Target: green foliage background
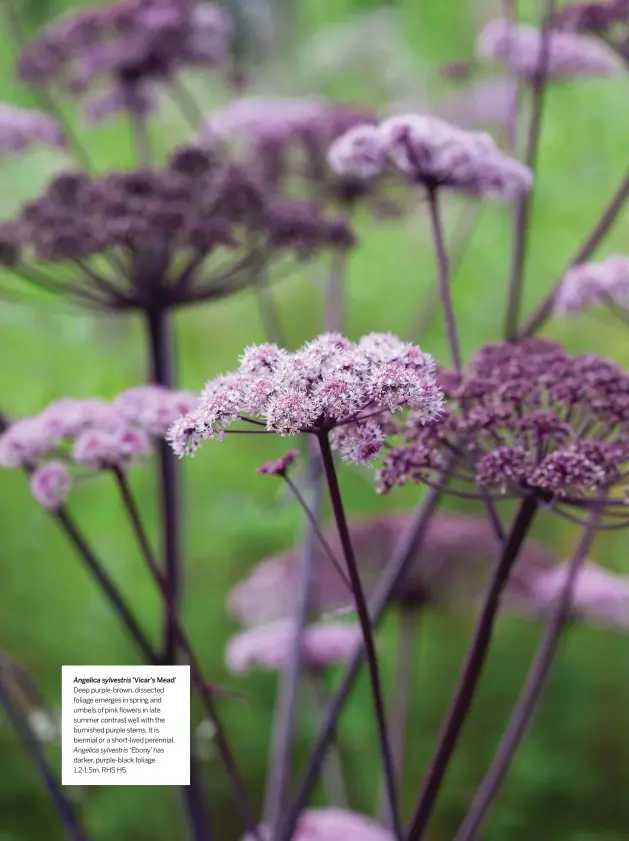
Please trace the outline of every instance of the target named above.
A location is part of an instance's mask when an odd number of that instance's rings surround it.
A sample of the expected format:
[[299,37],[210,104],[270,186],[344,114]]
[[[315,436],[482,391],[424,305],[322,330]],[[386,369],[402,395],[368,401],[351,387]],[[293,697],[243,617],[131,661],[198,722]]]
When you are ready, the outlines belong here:
[[[629,662],[625,637],[588,628],[573,628],[563,646],[544,704],[482,836],[485,841],[548,839],[555,841],[620,841],[627,838],[629,818]],[[224,594],[256,560],[290,545],[299,533],[299,519],[293,507],[279,507],[275,484],[256,476],[255,466],[282,451],[282,442],[235,439],[206,447],[184,467],[186,490],[186,618],[208,676],[246,691],[251,704],[222,703],[248,783],[260,800],[275,686],[271,676],[255,675],[235,683],[223,670],[223,644],[236,627],[224,612]],[[54,705],[59,697],[60,664],[137,663],[136,656],[60,534],[30,499],[23,475],[7,472],[0,477],[0,646],[28,666]],[[628,83],[624,79],[563,85],[548,94],[523,307],[528,311],[546,290],[590,228],[628,165],[629,134]],[[86,316],[61,302],[37,301],[30,305],[1,300],[0,305],[0,405],[11,414],[32,412],[60,395],[110,395],[143,379],[146,367],[140,323]],[[361,245],[352,258],[349,275],[350,314],[347,332],[352,338],[372,329],[407,333],[433,282],[434,270],[425,221],[419,213],[401,223],[376,225],[365,217],[360,224]],[[430,835],[431,841],[449,840],[493,750],[541,630],[533,622],[502,620],[493,653],[460,753],[451,770]],[[435,610],[422,621],[404,797],[410,808],[470,635],[472,617]],[[455,297],[465,352],[500,335],[508,262],[510,216],[506,207],[488,206],[456,280]],[[177,349],[183,387],[198,389],[210,376],[232,367],[243,346],[264,338],[254,300],[244,297],[177,315]],[[474,27],[495,10],[488,4],[399,1],[386,4],[397,10],[420,90],[438,91],[437,63],[470,55]],[[95,786],[84,791],[79,807],[98,841],[169,841],[184,837],[176,790]],[[115,576],[131,597],[147,627],[159,630],[157,600],[136,555],[112,487],[105,481],[86,483],[71,504]],[[11,731],[0,725],[0,841],[57,841],[62,838],[56,816]],[[368,693],[362,681],[343,719],[343,743],[350,761],[356,809],[372,810],[378,769]],[[378,4],[359,0],[296,0],[291,8],[297,49],[283,48],[278,77],[287,91],[291,67],[308,68],[301,38]],[[26,158],[0,161],[0,203],[5,214],[36,192],[54,170],[68,164],[62,157],[36,151]],[[279,286],[278,301],[291,347],[314,335],[320,323],[320,293],[307,272]],[[547,328],[571,348],[607,354],[629,364],[627,334],[616,326],[591,317]],[[100,170],[133,160],[128,130],[122,121],[97,129],[80,128],[83,141]],[[365,472],[344,471],[343,483],[351,513],[410,508],[420,496],[417,489],[377,499]],[[212,756],[204,766],[204,785],[220,841],[238,837],[238,824],[218,760]],[[601,564],[627,572],[627,537],[623,532],[601,536],[594,555]],[[323,92],[370,101],[370,84],[349,69],[326,79]],[[535,531],[565,557],[575,539],[573,530],[545,515]],[[162,149],[186,138],[187,130],[168,103],[153,135]],[[13,83],[10,50],[0,53],[0,100],[29,105],[29,94]],[[133,479],[150,525],[156,525],[151,492],[154,478],[149,467],[138,470]],[[32,27],[61,9],[60,0],[29,0],[22,9]],[[396,621],[387,622],[382,644],[385,671],[392,680]],[[437,318],[422,343],[427,350],[444,359],[445,341]],[[627,216],[625,212],[603,250],[627,251]],[[313,721],[303,720],[298,748],[303,753],[313,732]],[[196,91],[208,105],[220,97],[199,82]]]

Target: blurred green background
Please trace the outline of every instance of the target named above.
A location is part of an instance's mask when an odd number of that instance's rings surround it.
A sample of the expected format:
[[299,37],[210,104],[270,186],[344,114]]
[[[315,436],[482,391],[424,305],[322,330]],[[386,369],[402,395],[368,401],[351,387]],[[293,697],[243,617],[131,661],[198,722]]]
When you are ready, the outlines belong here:
[[[629,652],[623,635],[575,626],[563,646],[540,713],[481,836],[487,841],[547,839],[558,841],[620,841],[629,835]],[[224,609],[225,594],[255,561],[291,545],[301,530],[298,512],[280,500],[275,483],[256,475],[254,467],[285,450],[285,441],[237,438],[205,446],[195,459],[185,461],[186,620],[208,676],[249,693],[251,704],[221,702],[249,786],[261,802],[275,684],[271,675],[229,678],[223,666],[224,643],[237,628]],[[291,41],[271,48],[271,62],[259,88],[289,94],[316,92],[378,105],[384,96],[415,97],[419,104],[444,92],[438,64],[471,56],[475,29],[498,10],[498,1],[447,3],[411,0],[276,0],[292,29]],[[62,537],[30,498],[24,477],[17,471],[0,475],[0,647],[29,667],[53,707],[60,699],[60,664],[133,664],[138,659]],[[623,79],[560,85],[548,92],[524,300],[527,312],[542,295],[590,228],[629,164],[628,83]],[[61,301],[0,301],[1,348],[0,405],[11,414],[31,413],[60,395],[108,397],[144,379],[146,366],[141,325],[131,318],[117,320],[77,313]],[[390,330],[408,336],[434,283],[434,267],[425,218],[419,212],[400,222],[377,224],[365,217],[358,223],[361,243],[350,260],[348,336],[354,338],[370,330]],[[488,762],[542,628],[534,622],[504,618],[500,624],[488,669],[430,834],[431,841],[449,840]],[[470,636],[472,616],[433,609],[422,621],[404,798],[410,808]],[[465,353],[500,336],[510,244],[510,216],[507,207],[487,206],[455,281],[455,301]],[[256,303],[247,294],[221,304],[178,313],[176,327],[182,387],[197,390],[210,377],[232,367],[243,346],[264,339]],[[137,787],[92,787],[76,794],[87,825],[98,841],[170,841],[184,837],[176,791]],[[159,633],[159,605],[136,553],[112,486],[105,480],[86,483],[71,505],[146,625]],[[0,722],[0,841],[57,841],[63,837],[54,811],[9,727]],[[372,811],[378,768],[368,692],[362,680],[343,718],[343,744],[349,758],[356,809]],[[321,322],[321,294],[310,269],[278,286],[277,298],[289,345],[295,347],[317,333]],[[51,173],[69,164],[62,156],[36,150],[24,158],[0,160],[0,202],[5,215],[40,189]],[[591,316],[569,323],[553,323],[545,332],[566,342],[569,348],[607,354],[629,364],[629,346],[624,329]],[[368,471],[343,470],[342,482],[351,513],[410,509],[422,495],[416,488],[381,499],[374,494]],[[100,170],[134,159],[127,127],[122,119],[98,128],[80,127],[82,141]],[[221,841],[238,837],[239,826],[219,762],[212,754],[203,765],[204,785]],[[377,42],[363,45],[363,63],[339,49],[339,26],[384,8],[391,26],[377,26]],[[600,536],[593,555],[606,567],[627,572],[627,536],[617,532]],[[175,107],[166,102],[153,134],[164,151],[189,135]],[[566,557],[575,539],[574,530],[548,515],[541,518],[534,533]],[[11,51],[0,53],[0,100],[32,106],[28,92],[13,83]],[[65,6],[60,0],[20,0],[23,19],[31,31]],[[145,466],[132,476],[149,523],[155,527],[152,470]],[[425,334],[423,347],[444,360],[446,345],[438,317]],[[384,673],[392,680],[395,621],[386,622],[382,643]],[[625,212],[601,252],[627,251],[627,217]],[[226,97],[201,80],[191,80],[196,96],[208,108]],[[305,750],[312,735],[312,722],[303,720],[298,749]],[[448,228],[455,227],[457,209],[447,211]]]

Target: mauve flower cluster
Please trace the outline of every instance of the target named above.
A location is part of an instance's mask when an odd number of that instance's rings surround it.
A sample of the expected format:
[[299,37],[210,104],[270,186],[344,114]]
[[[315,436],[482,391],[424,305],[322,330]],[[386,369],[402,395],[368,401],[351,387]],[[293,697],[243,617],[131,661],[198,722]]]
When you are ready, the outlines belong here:
[[331,167],[340,174],[367,179],[385,171],[393,170],[413,183],[421,184],[431,191],[444,187],[458,189],[480,195],[508,200],[529,190],[532,184],[532,175],[529,169],[500,151],[493,139],[486,133],[462,130],[434,116],[410,114],[392,117],[376,125],[362,124],[351,129],[331,146],[328,157]]
[[[431,520],[406,576],[394,590],[391,600],[405,608],[448,605],[462,607],[475,603],[485,595],[491,573],[500,548],[494,529],[486,518],[438,512]],[[260,561],[231,591],[228,598],[228,611],[240,622],[249,626],[276,622],[289,618],[294,594],[299,578],[302,547],[296,546],[286,552]],[[505,610],[536,618],[547,616],[552,611],[568,575],[569,562],[559,563],[552,549],[528,537],[522,548],[503,594],[502,603]],[[629,577],[616,574],[588,560],[582,567],[575,582],[570,615],[575,620],[629,632]],[[349,525],[352,544],[361,563],[361,577],[367,593],[372,590],[400,540],[411,526],[412,518],[406,515],[387,515],[368,519],[350,519]],[[351,606],[351,598],[321,545],[317,544],[313,559],[314,568],[311,595],[312,610],[318,615]],[[337,530],[332,528],[325,531],[325,538],[335,555],[341,552]]]
[[401,196],[386,191],[391,184],[381,178],[377,183],[353,173],[336,173],[328,166],[327,155],[330,145],[354,126],[376,123],[375,113],[367,108],[313,97],[297,98],[266,98],[244,97],[207,116],[203,137],[210,144],[218,141],[231,141],[244,146],[248,167],[256,171],[263,182],[274,189],[293,190],[299,195],[305,194],[349,209],[359,200],[370,199],[376,212],[393,211]]
[[[243,168],[229,165],[195,146],[178,148],[163,168],[89,176],[84,173],[65,173],[55,177],[43,195],[26,205],[16,219],[0,224],[0,255],[7,265],[28,264],[28,258],[72,265],[72,280],[81,279],[80,287],[67,282],[65,291],[96,306],[115,308],[166,308],[201,300],[225,296],[255,281],[261,266],[289,252],[305,258],[323,247],[350,247],[354,238],[344,219],[326,216],[315,205],[270,199]],[[206,260],[218,249],[232,254],[232,262],[215,269]],[[115,275],[101,260],[98,265],[84,262],[98,255],[110,257],[116,269]]]
[[292,354],[272,344],[249,347],[242,355],[239,370],[208,382],[201,396],[198,408],[175,423],[168,434],[175,453],[181,455],[193,453],[205,439],[222,438],[230,425],[238,420],[264,424],[268,431],[287,436],[301,432],[326,433],[352,423],[352,434],[344,435],[340,445],[343,455],[353,461],[369,464],[383,447],[385,431],[381,422],[382,413],[413,408],[416,419],[432,420],[441,412],[442,396],[435,383],[435,367],[432,358],[417,347],[388,334],[371,333],[355,344],[339,334],[330,333],[321,335]]
[[[296,632],[296,624],[290,619],[283,619],[270,624],[250,628],[236,635],[229,640],[226,653],[227,668],[232,672],[245,672],[255,667],[279,671],[283,669],[290,658]],[[305,668],[312,670],[318,670],[330,665],[341,663],[349,659],[362,639],[360,629],[357,625],[335,622],[326,622],[306,626],[303,630],[301,654]]]
[[557,343],[536,339],[482,347],[462,376],[450,371],[441,376],[442,384],[450,400],[441,418],[429,424],[415,423],[411,415],[403,431],[403,445],[389,450],[377,477],[380,493],[410,481],[424,482],[451,456],[459,457],[457,475],[487,490],[536,496],[542,500],[584,507],[593,502],[611,510],[623,502],[604,498],[616,488],[626,486],[629,455],[629,376],[613,362],[588,354],[570,356]]
[[4,103],[0,103],[0,154],[5,154],[24,151],[36,143],[41,143],[60,149],[65,148],[66,140],[63,131],[54,119],[38,111],[15,107]]
[[0,466],[7,468],[23,468],[31,471],[31,488],[33,495],[45,508],[56,509],[65,501],[71,488],[70,466],[75,465],[93,470],[124,469],[139,458],[151,452],[151,439],[164,437],[167,430],[178,417],[195,407],[197,400],[193,395],[180,391],[173,391],[161,386],[150,385],[135,387],[122,392],[111,402],[95,399],[81,399],[63,398],[54,402],[38,414],[12,423],[0,437]]
[[612,49],[596,40],[568,32],[551,31],[546,33],[532,26],[524,25],[517,26],[507,19],[496,19],[489,22],[479,34],[476,44],[476,52],[480,58],[504,62],[515,75],[531,80],[541,75],[553,79],[567,79],[576,77],[607,76],[621,74],[624,70],[623,63]]
[[215,68],[224,66],[228,59],[232,26],[228,15],[217,6],[192,0],[123,0],[114,4],[87,9],[65,16],[47,28],[24,48],[17,68],[21,79],[36,86],[57,85],[70,95],[81,96],[105,86],[105,92],[88,102],[85,114],[92,119],[103,119],[122,109],[143,116],[154,107],[154,85],[168,83],[179,70],[189,67]]
[[629,307],[629,257],[622,255],[613,255],[600,262],[580,264],[574,266],[567,271],[555,295],[554,305],[557,312],[563,315],[576,313],[599,304],[615,305],[624,308]]

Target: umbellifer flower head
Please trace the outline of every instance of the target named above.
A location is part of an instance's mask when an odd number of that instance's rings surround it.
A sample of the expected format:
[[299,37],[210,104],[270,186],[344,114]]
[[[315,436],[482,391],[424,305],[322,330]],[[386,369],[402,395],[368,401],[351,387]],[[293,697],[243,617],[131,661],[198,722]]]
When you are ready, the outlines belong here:
[[154,107],[155,88],[168,82],[182,69],[191,67],[222,68],[228,60],[232,25],[226,13],[216,5],[194,0],[121,0],[117,3],[82,10],[65,16],[47,28],[25,47],[19,61],[18,72],[21,79],[35,86],[55,85],[71,96],[82,97],[96,91],[96,96],[87,102],[86,114],[93,119],[102,119],[124,110],[143,116]]
[[[226,654],[227,667],[233,672],[245,672],[254,667],[276,670],[282,670],[289,659],[296,631],[295,623],[289,619],[278,621],[268,625],[251,628],[235,636],[229,641]],[[327,622],[308,626],[304,629],[302,641],[302,656],[307,669],[316,670],[346,661],[352,654],[362,638],[359,627],[351,624],[335,622]]]
[[110,403],[97,399],[79,399],[65,398],[55,401],[38,414],[11,423],[0,437],[0,466],[7,468],[24,468],[31,472],[31,491],[36,500],[49,509],[58,508],[69,494],[72,482],[70,469],[79,467],[91,470],[125,469],[152,452],[152,439],[163,438],[167,427],[179,416],[196,405],[196,399],[186,392],[172,391],[163,387],[146,386],[127,390]]
[[476,48],[478,57],[505,62],[512,73],[529,80],[541,75],[552,79],[616,75],[624,71],[622,60],[608,47],[599,41],[568,32],[551,31],[546,33],[532,26],[524,25],[517,26],[505,19],[496,19],[489,22],[478,36]]
[[0,224],[0,260],[28,279],[32,261],[44,260],[51,264],[50,288],[66,293],[82,305],[112,309],[162,310],[205,300],[221,298],[257,282],[260,271],[274,261],[307,258],[323,249],[349,248],[355,240],[344,218],[323,213],[316,204],[276,200],[253,181],[249,172],[195,146],[178,147],[163,167],[93,176],[72,171],[56,176],[41,196],[27,204],[14,219]]
[[403,444],[389,451],[377,478],[381,492],[409,481],[429,481],[432,474],[443,465],[446,456],[458,457],[458,475],[473,481],[491,493],[534,495],[561,510],[568,505],[580,508],[596,505],[611,513],[624,504],[614,493],[627,485],[626,465],[629,460],[629,376],[613,362],[586,354],[571,357],[556,343],[530,338],[521,342],[485,346],[477,355],[462,376],[448,376],[449,403],[441,418],[430,424],[415,423],[411,417],[402,433]]
[[19,108],[0,102],[0,155],[9,154],[15,152],[21,152],[38,142],[57,148],[65,148],[66,142],[64,134],[62,130],[55,120],[47,115],[37,111]]
[[291,354],[271,344],[246,349],[237,371],[208,382],[201,396],[198,408],[179,420],[171,427],[168,437],[175,452],[180,455],[194,452],[204,439],[221,438],[234,422],[240,421],[250,428],[264,425],[269,432],[287,435],[303,432],[327,433],[346,425],[353,430],[342,437],[345,457],[365,463],[374,459],[382,445],[387,413],[413,408],[416,419],[433,420],[441,410],[442,395],[435,383],[435,371],[433,359],[417,347],[388,334],[369,334],[355,344],[339,334],[328,333],[321,336]]
[[480,195],[508,200],[531,189],[532,177],[529,169],[500,151],[492,138],[486,133],[462,130],[432,115],[409,114],[388,118],[377,126],[361,125],[353,128],[331,145],[328,157],[331,167],[342,174],[363,178],[372,177],[381,172],[390,171],[396,172],[412,183],[420,184],[431,190],[443,187],[454,188]]
[[625,309],[629,308],[629,257],[622,255],[613,255],[600,262],[579,264],[572,267],[567,271],[555,296],[555,310],[562,315],[574,314],[600,304],[605,304]]

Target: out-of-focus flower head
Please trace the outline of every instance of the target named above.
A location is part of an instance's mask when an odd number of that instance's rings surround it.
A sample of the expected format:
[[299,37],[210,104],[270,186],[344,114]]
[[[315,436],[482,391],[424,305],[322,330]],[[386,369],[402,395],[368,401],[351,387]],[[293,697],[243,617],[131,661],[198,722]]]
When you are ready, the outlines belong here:
[[485,26],[477,38],[476,51],[479,58],[504,62],[513,74],[531,81],[540,75],[552,79],[569,79],[578,77],[611,76],[624,72],[623,62],[614,51],[601,42],[581,35],[553,30],[545,32],[529,25],[517,25],[506,19],[494,19]]
[[[330,807],[328,808],[308,809],[303,812],[297,822],[294,832],[291,837],[292,841],[346,841],[350,839],[354,841],[393,841],[393,835],[387,830],[370,817],[352,811]],[[271,834],[268,826],[260,825],[257,829],[257,836],[264,841],[271,841]],[[241,841],[255,841],[255,836],[251,834],[246,834]]]
[[562,315],[571,315],[600,304],[616,306],[622,309],[629,309],[629,257],[622,255],[613,255],[600,262],[579,264],[570,268],[566,273],[556,293],[554,303],[556,311]]
[[569,4],[555,10],[552,16],[552,26],[567,32],[590,35],[600,39],[607,47],[611,47],[624,62],[626,67],[629,63],[629,0],[594,0],[594,2],[578,3]]
[[19,275],[29,278],[32,266],[42,260],[54,265],[54,275],[47,266],[45,285],[86,306],[114,309],[160,310],[225,297],[257,282],[261,270],[272,264],[306,258],[325,248],[347,248],[353,244],[353,235],[344,219],[323,213],[316,204],[273,199],[252,179],[250,173],[193,145],[176,149],[164,167],[94,176],[70,172],[55,177],[42,195],[26,205],[14,219],[0,224],[0,258]]
[[577,509],[598,506],[603,512],[622,512],[624,503],[614,495],[626,486],[626,465],[629,460],[629,376],[613,362],[588,354],[570,356],[557,343],[529,338],[519,342],[488,345],[480,350],[462,375],[449,374],[447,409],[437,421],[427,424],[415,424],[411,416],[402,432],[403,444],[389,450],[377,477],[381,493],[403,483],[427,481],[452,453],[459,457],[456,475],[491,493],[535,496],[561,512],[566,505]]
[[[382,438],[378,441],[374,427],[383,413],[413,408],[418,419],[423,416],[427,421],[436,417],[441,409],[442,396],[435,383],[435,367],[432,358],[417,347],[390,334],[368,334],[355,344],[339,334],[327,332],[292,354],[271,344],[250,347],[242,354],[239,370],[208,382],[200,397],[199,408],[175,422],[168,435],[175,452],[180,455],[195,452],[203,440],[223,437],[230,424],[240,420],[246,425],[264,423],[267,431],[286,436],[303,432],[326,433],[346,424],[353,424],[355,444],[353,450],[345,436],[343,443],[345,457],[365,462],[373,460],[382,445]],[[365,430],[370,438],[366,447]]]
[[38,414],[12,422],[0,437],[0,466],[7,468],[22,468],[31,472],[31,491],[36,500],[49,509],[60,508],[70,492],[72,481],[72,468],[80,467],[92,470],[125,469],[152,452],[152,439],[163,438],[167,429],[176,419],[196,405],[196,398],[186,392],[174,391],[158,386],[145,386],[126,390],[110,403],[97,399],[79,399],[65,398],[55,401]]
[[122,0],[117,3],[83,10],[66,15],[45,29],[23,49],[18,66],[18,74],[23,81],[36,86],[55,85],[69,95],[82,98],[89,95],[86,107],[87,116],[92,119],[104,119],[122,109],[143,116],[153,109],[155,102],[155,87],[169,83],[181,69],[192,68],[216,69],[225,67],[228,60],[232,26],[228,15],[218,5],[190,0]]
[[33,145],[40,143],[56,148],[62,149],[66,147],[66,140],[63,131],[56,121],[49,116],[38,111],[20,108],[0,102],[0,155],[15,153],[24,151]]
[[420,184],[430,190],[444,187],[457,189],[479,195],[508,200],[530,189],[532,182],[530,170],[501,151],[488,134],[460,129],[434,116],[411,114],[389,118],[376,126],[367,124],[356,126],[336,141],[329,150],[329,164],[338,173],[364,178],[373,177],[384,171],[394,171],[412,183]]
[[[233,672],[245,672],[255,667],[273,670],[282,670],[289,660],[296,632],[296,625],[292,620],[289,619],[251,628],[232,637],[228,643],[226,654],[227,667]],[[358,625],[335,622],[327,622],[307,626],[303,632],[301,653],[305,667],[313,671],[346,661],[353,653],[362,638]]]
[[[406,607],[466,603],[485,592],[488,580],[500,547],[492,527],[486,518],[455,514],[437,513],[430,521],[421,544],[416,551],[407,575],[397,586],[392,596],[394,601]],[[228,598],[228,610],[241,624],[256,625],[290,617],[299,575],[302,547],[296,546],[289,551],[266,559],[256,564],[247,576],[233,588]],[[406,515],[386,515],[367,519],[350,519],[349,524],[351,538],[360,566],[363,584],[368,594],[372,591],[396,547],[412,525],[412,518]],[[346,586],[330,562],[325,550],[318,543],[314,553],[311,598],[312,610],[323,615],[352,605]],[[530,538],[524,544],[518,563],[520,568],[548,570],[554,562],[553,552]],[[335,556],[340,557],[342,552],[337,530],[332,528],[325,531],[326,540]]]
[[[625,632],[629,631],[629,578],[612,572],[588,560],[578,572],[573,588],[569,614],[573,620]],[[541,564],[529,567],[525,564],[516,568],[505,591],[503,603],[506,610],[534,616],[546,616],[551,613],[561,595],[569,572],[570,561],[557,564]]]
[[375,113],[366,108],[332,101],[317,97],[291,98],[266,98],[244,97],[207,116],[203,136],[210,145],[219,140],[243,148],[248,167],[257,173],[263,183],[275,190],[309,196],[350,210],[357,202],[368,200],[376,213],[392,210],[403,196],[390,190],[393,185],[390,178],[381,178],[377,184],[356,174],[338,173],[329,168],[326,157],[329,147],[335,140],[356,125],[376,123]]

